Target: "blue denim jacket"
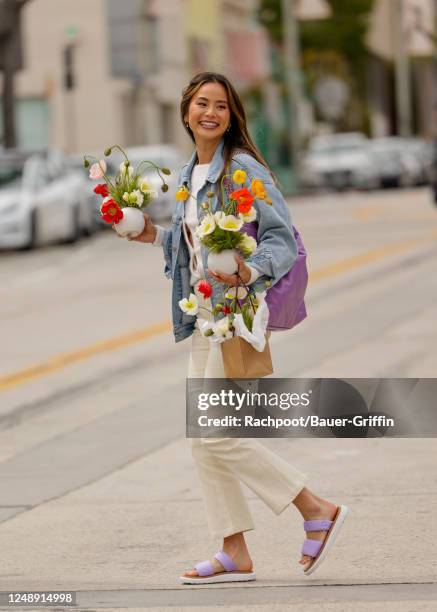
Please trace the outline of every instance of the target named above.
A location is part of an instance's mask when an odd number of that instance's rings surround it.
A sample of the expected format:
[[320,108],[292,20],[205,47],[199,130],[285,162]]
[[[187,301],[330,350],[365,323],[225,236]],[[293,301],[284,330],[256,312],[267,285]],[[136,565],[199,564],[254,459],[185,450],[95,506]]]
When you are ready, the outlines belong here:
[[[255,178],[263,181],[269,198],[273,201],[271,206],[264,201],[255,199],[254,206],[257,212],[258,232],[258,247],[246,261],[261,274],[251,286],[257,291],[263,291],[268,280],[272,286],[285,274],[289,271],[297,256],[297,247],[293,234],[290,213],[282,195],[274,183],[267,169],[249,154],[239,151],[232,157],[230,171],[231,175],[237,168],[245,170],[249,181]],[[182,298],[188,298],[193,289],[190,285],[189,253],[182,229],[185,202],[178,200],[173,214],[171,228],[164,231],[162,243],[165,261],[165,275],[173,280],[172,295],[172,316],[175,341],[178,342],[190,336],[194,330],[196,318],[182,312],[178,303]],[[198,217],[201,218],[203,211],[201,204],[207,200],[206,194],[210,191],[218,193],[220,188],[218,180],[224,167],[224,161],[222,155],[224,140],[218,145],[210,165],[205,184],[197,194]],[[207,249],[202,247],[202,260],[207,280],[213,286],[212,305],[223,303],[225,285],[216,281],[207,274]],[[196,160],[196,151],[191,158],[181,169],[178,185],[186,184],[191,189],[191,173]],[[216,194],[213,199],[213,210],[217,209],[218,199]]]

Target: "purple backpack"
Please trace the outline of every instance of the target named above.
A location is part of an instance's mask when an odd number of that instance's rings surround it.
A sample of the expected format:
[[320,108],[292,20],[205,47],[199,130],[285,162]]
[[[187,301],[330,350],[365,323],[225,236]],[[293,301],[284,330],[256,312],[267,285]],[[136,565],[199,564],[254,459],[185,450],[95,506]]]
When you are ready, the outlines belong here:
[[[305,293],[308,282],[308,275],[306,263],[307,254],[299,233],[293,225],[294,237],[296,241],[298,250],[297,257],[291,269],[275,284],[267,291],[266,301],[269,308],[270,315],[267,330],[276,331],[290,329],[302,321],[307,315],[304,300]],[[250,236],[257,239],[258,223],[254,221],[244,225],[242,229]]]

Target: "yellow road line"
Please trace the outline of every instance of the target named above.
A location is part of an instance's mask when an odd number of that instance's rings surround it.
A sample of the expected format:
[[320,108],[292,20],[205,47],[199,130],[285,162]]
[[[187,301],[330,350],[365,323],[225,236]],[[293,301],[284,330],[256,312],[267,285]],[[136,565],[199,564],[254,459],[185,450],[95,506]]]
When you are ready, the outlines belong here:
[[[14,387],[34,379],[61,369],[67,366],[90,358],[95,355],[127,347],[165,332],[173,328],[170,320],[159,322],[141,329],[73,351],[63,353],[39,364],[20,370],[0,378],[0,391]],[[348,271],[395,254],[403,253],[432,240],[437,236],[437,231],[433,230],[426,238],[394,243],[373,250],[318,269],[309,274],[310,284]]]
[[0,378],[0,390],[4,390],[24,383],[47,374],[63,368],[74,363],[86,360],[95,355],[115,350],[129,346],[172,329],[171,321],[166,320],[135,331],[130,333],[99,342],[75,351],[63,353],[37,365],[26,368]]
[[328,277],[334,276],[384,258],[390,255],[399,254],[408,251],[421,244],[423,244],[424,240],[412,240],[394,243],[363,253],[316,270],[308,275],[311,282],[316,282]]
[[377,217],[381,215],[381,210],[374,205],[371,207],[360,207],[352,209],[351,212],[353,218],[361,220],[366,220],[373,217]]

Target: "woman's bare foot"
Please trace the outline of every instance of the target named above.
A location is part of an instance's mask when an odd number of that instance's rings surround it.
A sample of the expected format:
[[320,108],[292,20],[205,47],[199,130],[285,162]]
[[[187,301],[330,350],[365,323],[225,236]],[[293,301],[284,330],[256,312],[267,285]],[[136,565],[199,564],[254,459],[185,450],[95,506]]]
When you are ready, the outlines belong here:
[[[243,533],[241,531],[240,533],[234,534],[224,539],[222,549],[235,563],[238,571],[252,571],[253,567],[252,561],[249,554]],[[214,558],[211,561],[215,573],[221,572],[225,571],[221,563]],[[194,577],[198,576],[198,572],[195,570],[191,570],[184,573],[184,576],[189,577]]]
[[[298,496],[293,501],[293,503],[300,512],[305,520],[316,520],[320,519],[325,520],[333,520],[337,512],[338,507],[334,504],[326,500],[315,495],[305,487]],[[305,536],[309,539],[313,539],[323,541],[327,535],[327,531],[318,531],[314,532],[308,532]],[[312,557],[302,555],[299,562],[301,565],[305,565],[311,561]]]

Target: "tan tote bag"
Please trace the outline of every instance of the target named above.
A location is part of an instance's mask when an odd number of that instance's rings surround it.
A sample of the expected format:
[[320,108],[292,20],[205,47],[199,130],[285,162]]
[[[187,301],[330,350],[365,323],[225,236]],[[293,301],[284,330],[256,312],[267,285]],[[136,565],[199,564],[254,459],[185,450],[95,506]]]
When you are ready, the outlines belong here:
[[257,351],[251,344],[239,336],[236,336],[231,339],[224,341],[221,346],[223,361],[226,378],[234,379],[255,378],[260,378],[274,373],[268,339],[270,332],[268,332],[265,348],[262,352]]

